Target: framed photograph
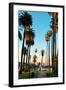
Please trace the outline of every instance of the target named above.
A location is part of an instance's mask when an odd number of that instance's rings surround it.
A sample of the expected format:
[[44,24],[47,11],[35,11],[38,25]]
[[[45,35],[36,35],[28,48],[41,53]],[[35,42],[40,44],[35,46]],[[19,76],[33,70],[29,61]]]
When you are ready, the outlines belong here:
[[58,5],[50,5],[36,4],[18,3],[10,3],[9,6],[9,85],[10,87],[27,86],[47,85],[62,84],[64,84],[64,6]]

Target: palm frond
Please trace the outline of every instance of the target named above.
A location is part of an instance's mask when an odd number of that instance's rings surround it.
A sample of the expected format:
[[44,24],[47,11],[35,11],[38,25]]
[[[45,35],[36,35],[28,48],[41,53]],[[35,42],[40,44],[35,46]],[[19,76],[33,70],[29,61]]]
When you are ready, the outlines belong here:
[[18,19],[19,23],[19,25],[27,26],[31,25],[32,27],[32,17],[28,12],[24,11]]

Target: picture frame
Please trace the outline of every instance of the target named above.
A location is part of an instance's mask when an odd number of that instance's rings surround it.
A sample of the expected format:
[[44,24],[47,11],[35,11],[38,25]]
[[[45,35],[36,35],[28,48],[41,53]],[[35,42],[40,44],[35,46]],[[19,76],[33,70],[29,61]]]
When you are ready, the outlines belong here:
[[[17,87],[34,86],[49,85],[64,84],[64,30],[65,28],[64,23],[64,6],[60,5],[53,5],[37,4],[19,3],[9,3],[9,86],[12,87]],[[25,50],[25,47],[28,47],[26,46],[31,46],[32,53],[28,48],[26,49],[27,51],[26,58],[28,61],[26,62],[24,54],[23,54]],[[52,31],[52,41],[50,41],[50,35],[48,30],[47,32],[47,28],[48,29],[52,29],[50,31]],[[34,30],[34,33],[31,31],[32,34],[28,34],[28,31],[32,30],[33,28],[35,29],[39,29],[37,33],[37,30]],[[32,42],[27,43],[29,35],[31,38],[33,38],[28,41],[30,41],[32,40]],[[51,44],[47,44],[47,50],[45,49],[46,43],[53,43]],[[33,37],[35,32],[35,39],[31,36],[30,35],[33,35]],[[24,16],[22,16],[27,14],[29,16],[25,16],[25,19]],[[24,30],[26,30],[25,33],[24,35]],[[43,28],[45,28],[46,30],[43,30]],[[44,37],[41,36],[44,34]],[[39,31],[42,29],[43,31]],[[23,43],[24,44],[24,48],[23,46]],[[51,28],[49,27],[50,25],[51,27]],[[45,37],[46,41],[44,39]],[[44,42],[42,41],[43,39],[44,41]],[[56,17],[53,16],[55,15]],[[52,23],[51,21],[52,18]],[[21,21],[23,20],[24,22]],[[43,16],[44,14],[44,18]],[[33,19],[33,23],[32,21]],[[54,33],[55,31],[55,35]],[[21,38],[21,42],[20,40]],[[43,21],[44,20],[46,21]],[[28,27],[25,27],[26,26]],[[21,30],[23,31],[20,31]],[[24,40],[24,43],[23,42]],[[29,52],[31,53],[28,53]],[[32,59],[29,59],[30,58]],[[39,59],[36,59],[37,58]],[[29,61],[30,60],[32,61]]]

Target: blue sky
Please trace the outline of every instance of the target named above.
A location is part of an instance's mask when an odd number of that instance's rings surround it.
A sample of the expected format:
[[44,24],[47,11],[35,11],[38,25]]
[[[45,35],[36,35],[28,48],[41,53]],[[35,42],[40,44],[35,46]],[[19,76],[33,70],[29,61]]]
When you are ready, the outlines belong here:
[[[31,48],[32,51],[30,52],[34,53],[34,52],[37,47],[38,52],[41,53],[41,51],[43,48],[46,52],[46,47],[45,34],[49,31],[47,30],[51,30],[50,26],[51,16],[48,15],[48,12],[39,12],[35,11],[37,12],[33,11],[28,11],[29,14],[32,15],[32,27],[35,33],[35,37],[34,41],[35,43]],[[21,47],[22,43],[23,42],[19,41],[19,47]],[[23,34],[23,28],[22,27],[18,27],[22,29],[21,33]],[[22,10],[18,12],[18,15],[21,11],[22,12]]]
[[34,48],[38,48],[36,47],[40,45],[41,49],[43,48],[44,49],[46,45],[45,36],[45,35],[50,28],[49,24],[51,20],[51,18],[48,14],[47,12],[28,12],[32,15],[33,21],[33,25],[32,26],[35,32],[35,36],[36,34],[35,39],[35,43]]

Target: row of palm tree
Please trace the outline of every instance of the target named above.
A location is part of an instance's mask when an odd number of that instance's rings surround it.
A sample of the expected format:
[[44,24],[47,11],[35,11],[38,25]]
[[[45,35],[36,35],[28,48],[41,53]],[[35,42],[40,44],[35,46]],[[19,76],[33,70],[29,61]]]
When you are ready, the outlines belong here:
[[[54,63],[56,59],[56,55],[57,57],[56,52],[56,34],[58,31],[58,13],[56,12],[50,12],[48,13],[51,17],[52,15],[51,23],[50,21],[50,26],[52,30],[52,38],[53,36],[52,41],[53,39],[52,46],[52,61],[53,73],[56,74],[57,74],[56,69],[55,68],[57,67],[53,67],[55,66],[53,65],[58,66],[55,64]],[[59,68],[57,68],[57,69],[58,69]]]
[[53,36],[53,56],[56,56],[56,34],[58,31],[58,13],[56,12],[49,12],[48,14],[52,16],[50,24],[51,30],[52,28]]
[[[20,40],[22,39],[23,40],[21,54],[21,64],[20,73],[22,73],[24,64],[25,56],[25,52],[27,52],[26,55],[26,64],[28,62],[29,65],[30,53],[30,49],[31,45],[34,45],[34,40],[35,34],[31,27],[32,25],[32,16],[26,11],[22,11],[24,12],[21,12],[18,19],[19,21],[19,25],[22,26],[23,30],[24,28],[23,37],[20,36],[22,36],[19,30],[19,32],[18,32]],[[27,48],[24,47],[25,42],[26,42]],[[23,57],[24,54],[24,59]]]

